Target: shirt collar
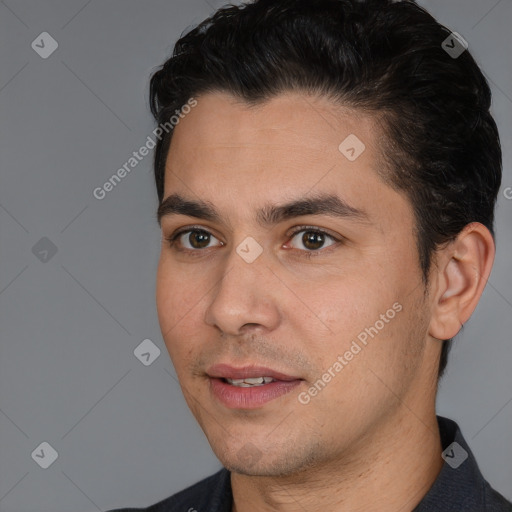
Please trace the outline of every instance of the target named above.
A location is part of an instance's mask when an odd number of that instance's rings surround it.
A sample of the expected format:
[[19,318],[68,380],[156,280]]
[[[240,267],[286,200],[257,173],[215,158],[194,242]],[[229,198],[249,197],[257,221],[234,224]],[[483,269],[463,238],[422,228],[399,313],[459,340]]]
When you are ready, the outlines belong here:
[[452,420],[437,415],[438,423],[443,451],[441,455],[444,461],[441,471],[430,489],[413,512],[444,512],[485,510],[485,500],[488,484],[484,479],[478,467],[475,457],[464,438],[458,425]]

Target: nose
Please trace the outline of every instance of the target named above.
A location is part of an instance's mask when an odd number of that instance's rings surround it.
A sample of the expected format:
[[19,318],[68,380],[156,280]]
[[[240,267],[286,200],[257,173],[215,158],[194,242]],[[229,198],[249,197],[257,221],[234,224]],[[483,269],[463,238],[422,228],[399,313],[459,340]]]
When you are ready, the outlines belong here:
[[264,251],[252,262],[246,261],[234,248],[223,266],[223,273],[216,282],[210,296],[210,301],[205,314],[205,322],[209,325],[216,327],[224,334],[234,336],[240,335],[247,327],[258,328],[271,331],[278,327],[280,320],[280,311],[278,306],[282,289],[282,285],[268,266]]

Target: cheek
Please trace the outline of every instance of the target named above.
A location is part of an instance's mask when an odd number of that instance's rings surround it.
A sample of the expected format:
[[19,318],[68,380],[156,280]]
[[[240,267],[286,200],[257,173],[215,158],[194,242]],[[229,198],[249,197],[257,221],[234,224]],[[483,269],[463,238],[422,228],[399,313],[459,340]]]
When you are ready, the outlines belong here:
[[200,306],[201,298],[204,294],[204,289],[199,290],[196,284],[181,276],[168,265],[162,258],[157,269],[156,300],[157,312],[162,336],[170,356],[176,366],[178,360],[186,359],[191,351],[190,344],[180,343],[180,340],[191,339],[191,334],[187,330],[194,324],[198,323],[190,321]]
[[158,267],[156,281],[156,304],[160,327],[165,341],[166,337],[166,333],[170,330],[177,320],[177,312],[176,307],[177,303],[176,298],[176,286],[172,278],[172,274],[164,264],[163,264],[161,259]]
[[368,271],[368,266],[362,269],[356,269],[348,275],[332,277],[321,285],[315,285],[315,288],[304,289],[302,295],[303,301],[318,318],[317,323],[324,334],[340,341],[350,339],[366,327],[373,324],[396,300],[396,296],[393,296],[393,288]]
[[[350,388],[363,380],[361,375],[367,371],[366,366],[378,368],[386,372],[399,368],[403,341],[408,341],[407,325],[410,325],[411,307],[406,308],[405,300],[411,302],[411,296],[407,297],[401,292],[401,287],[396,281],[395,269],[391,268],[392,262],[383,263],[382,259],[363,265],[358,269],[354,267],[350,273],[332,278],[310,288],[302,287],[301,299],[309,308],[308,314],[304,315],[302,311],[296,310],[292,315],[296,323],[295,327],[298,332],[308,332],[306,350],[318,374],[325,372],[335,364],[338,357],[347,354],[348,363],[334,380]],[[348,397],[342,392],[339,397]],[[331,389],[338,388],[336,384]]]

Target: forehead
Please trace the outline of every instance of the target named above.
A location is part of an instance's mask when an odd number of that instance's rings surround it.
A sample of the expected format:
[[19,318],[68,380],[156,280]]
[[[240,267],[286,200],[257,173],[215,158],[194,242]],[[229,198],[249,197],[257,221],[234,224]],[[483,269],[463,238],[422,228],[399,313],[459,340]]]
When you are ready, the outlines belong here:
[[[285,92],[258,104],[250,104],[225,92],[210,92],[198,98],[198,104],[175,129],[172,142],[175,147],[192,140],[203,145],[211,144],[217,146],[234,147],[240,144],[248,145],[253,144],[264,142],[265,147],[272,149],[299,147],[304,152],[312,151],[316,152],[329,148],[337,149],[343,135],[358,134],[371,146],[376,138],[376,124],[370,116],[356,110],[337,105],[325,97],[316,96],[295,92]],[[186,125],[188,130],[182,129]]]
[[251,106],[227,93],[213,92],[197,98],[197,104],[179,123],[175,128],[166,164],[164,198],[175,193],[191,199],[200,199],[216,204],[220,210],[234,210],[235,204],[239,211],[252,209],[251,215],[264,204],[282,204],[295,198],[328,193],[336,195],[352,206],[368,213],[370,218],[381,219],[383,212],[393,213],[397,208],[392,203],[405,200],[382,180],[381,150],[378,144],[381,134],[375,121],[368,115],[336,105],[326,98],[311,96],[294,92],[279,95],[263,103]]
[[[326,173],[335,165],[340,171],[358,168],[378,172],[381,168],[379,160],[380,152],[377,146],[378,134],[376,124],[371,117],[336,105],[325,98],[290,92],[279,95],[257,105],[250,105],[224,92],[212,92],[197,98],[197,104],[175,127],[166,164],[166,185],[173,180],[173,175],[186,167],[188,180],[193,179],[196,174],[210,174],[209,179],[223,178],[227,169],[247,178],[255,171],[269,183],[280,184],[279,176],[286,180],[299,178],[318,180],[318,173]],[[231,171],[229,178],[236,178]]]

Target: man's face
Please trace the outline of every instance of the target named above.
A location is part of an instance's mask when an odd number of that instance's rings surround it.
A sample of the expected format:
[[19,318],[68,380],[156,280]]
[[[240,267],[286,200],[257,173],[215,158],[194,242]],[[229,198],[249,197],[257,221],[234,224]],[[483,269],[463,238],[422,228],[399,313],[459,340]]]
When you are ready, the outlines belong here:
[[[426,341],[430,317],[415,246],[413,212],[408,200],[379,179],[378,131],[372,119],[334,106],[326,100],[289,92],[252,109],[225,93],[207,93],[175,129],[166,165],[164,200],[175,193],[190,202],[206,202],[220,217],[206,219],[194,212],[164,215],[161,220],[163,239],[157,278],[157,307],[162,333],[189,407],[205,433],[217,457],[229,469],[247,474],[282,475],[349,456],[386,428],[413,414],[420,417],[433,400],[434,356]],[[334,195],[349,206],[338,215],[297,209],[285,215],[265,215],[272,208],[322,195]],[[224,380],[228,377],[275,377],[275,381],[255,387],[236,386]],[[165,239],[184,229],[192,230],[177,237],[172,247]],[[351,133],[364,143],[365,149],[352,136],[339,150],[339,146]]]

